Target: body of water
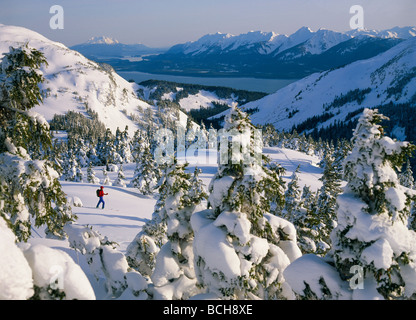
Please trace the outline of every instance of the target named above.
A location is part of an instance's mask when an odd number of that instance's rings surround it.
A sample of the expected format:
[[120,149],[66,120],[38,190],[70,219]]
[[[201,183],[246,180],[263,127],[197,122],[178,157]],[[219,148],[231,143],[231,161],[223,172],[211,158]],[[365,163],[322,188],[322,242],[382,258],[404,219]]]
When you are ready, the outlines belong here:
[[132,71],[127,71],[123,72],[121,70],[118,74],[127,80],[133,80],[137,83],[148,80],[162,80],[180,83],[227,87],[242,90],[262,92],[269,93],[273,93],[293,82],[298,81],[295,79],[268,79],[246,78],[219,78],[182,76],[168,75],[154,74]]

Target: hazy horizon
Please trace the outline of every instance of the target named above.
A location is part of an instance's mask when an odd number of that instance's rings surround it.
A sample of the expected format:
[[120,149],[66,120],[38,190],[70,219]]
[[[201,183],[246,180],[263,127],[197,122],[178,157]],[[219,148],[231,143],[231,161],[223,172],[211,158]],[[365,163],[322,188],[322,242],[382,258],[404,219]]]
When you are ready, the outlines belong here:
[[[25,27],[40,33],[52,40],[61,42],[68,46],[83,43],[95,36],[107,36],[126,44],[141,43],[150,47],[169,47],[175,44],[196,40],[205,35],[219,32],[237,35],[253,31],[273,32],[290,35],[303,26],[309,27],[315,31],[322,28],[338,31],[346,31],[350,29],[349,22],[353,15],[348,11],[352,5],[361,5],[364,10],[364,28],[369,29],[389,29],[396,26],[415,26],[416,0],[400,0],[393,2],[389,0],[367,0],[363,1],[341,0],[259,0],[255,2],[247,0],[211,0],[207,2],[196,0],[92,0],[88,1],[74,0],[37,0],[2,0],[0,15],[0,23]],[[49,27],[49,22],[53,15],[48,11],[52,5],[60,5],[64,10],[64,30],[54,30]]]

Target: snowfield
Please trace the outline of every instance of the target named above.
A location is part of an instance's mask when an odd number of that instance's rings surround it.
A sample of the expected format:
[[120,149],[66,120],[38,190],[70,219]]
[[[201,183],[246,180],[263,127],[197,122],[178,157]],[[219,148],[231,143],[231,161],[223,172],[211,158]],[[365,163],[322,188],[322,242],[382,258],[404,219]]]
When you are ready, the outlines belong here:
[[230,105],[235,102],[236,99],[221,99],[214,93],[203,90],[200,90],[200,92],[194,95],[190,95],[186,98],[181,99],[179,102],[180,105],[184,110],[189,111],[193,109],[198,109],[202,107],[205,108],[213,108],[213,102]]
[[[113,186],[105,186],[104,191],[109,194],[105,198],[105,209],[95,208],[98,201],[95,191],[100,185],[73,182],[61,181],[62,187],[72,204],[72,210],[79,217],[74,225],[89,226],[95,231],[106,237],[110,240],[118,243],[117,250],[125,254],[127,247],[141,229],[145,222],[151,218],[158,195],[144,196],[134,188]],[[319,180],[323,170],[316,165],[320,159],[296,151],[274,147],[264,148],[264,153],[283,166],[287,170],[283,177],[286,182],[300,164],[300,186],[309,185],[315,192],[322,184]],[[32,236],[28,243],[32,245],[40,245],[61,250],[70,256],[73,260],[84,272],[90,282],[95,294],[96,299],[108,299],[107,292],[105,288],[105,279],[96,280],[84,256],[69,246],[68,240],[56,240],[46,238],[43,231],[44,227],[37,229],[32,229]],[[217,165],[197,165],[202,171],[200,177],[207,188],[217,169]],[[127,181],[133,178],[135,164],[123,164],[123,170]],[[96,177],[103,179],[102,167],[95,167]],[[117,178],[117,172],[107,172],[112,182]],[[193,172],[195,167],[191,164],[188,168],[189,172]],[[87,168],[82,168],[85,178]]]

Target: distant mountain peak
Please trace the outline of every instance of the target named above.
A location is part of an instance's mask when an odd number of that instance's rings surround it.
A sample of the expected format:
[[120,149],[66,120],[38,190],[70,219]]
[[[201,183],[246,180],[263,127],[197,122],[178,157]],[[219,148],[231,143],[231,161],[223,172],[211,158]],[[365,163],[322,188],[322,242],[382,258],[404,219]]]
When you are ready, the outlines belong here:
[[297,32],[301,32],[312,33],[314,32],[311,28],[306,26],[302,26],[302,27],[298,29],[295,33]]
[[98,37],[93,37],[89,39],[86,43],[87,44],[106,44],[108,45],[119,44],[119,41],[113,38],[104,36],[100,36]]

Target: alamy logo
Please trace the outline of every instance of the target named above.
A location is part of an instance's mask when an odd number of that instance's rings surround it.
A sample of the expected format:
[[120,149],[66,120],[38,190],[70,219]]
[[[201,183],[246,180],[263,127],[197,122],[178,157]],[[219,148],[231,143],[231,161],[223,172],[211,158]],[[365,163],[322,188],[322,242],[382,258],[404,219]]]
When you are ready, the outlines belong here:
[[352,30],[357,29],[364,29],[364,10],[362,6],[358,5],[353,5],[350,9],[350,14],[355,14],[351,17],[350,22],[350,27]]
[[350,268],[350,274],[353,274],[349,281],[349,285],[352,290],[359,289],[364,289],[364,271],[363,267],[358,265],[355,265]]
[[50,14],[54,14],[51,18],[49,22],[49,24],[50,28],[54,30],[59,29],[64,29],[64,11],[62,6],[58,5],[53,5],[52,7],[51,5],[49,12]]

